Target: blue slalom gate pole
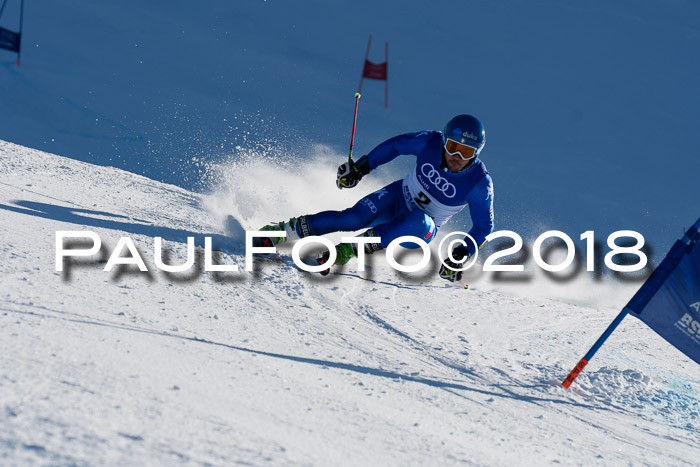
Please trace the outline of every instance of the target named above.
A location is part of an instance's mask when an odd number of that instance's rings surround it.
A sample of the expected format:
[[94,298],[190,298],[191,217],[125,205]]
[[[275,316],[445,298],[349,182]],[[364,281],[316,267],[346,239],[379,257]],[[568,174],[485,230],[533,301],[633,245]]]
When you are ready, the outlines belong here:
[[20,42],[17,53],[17,61],[16,63],[18,68],[20,66],[21,44],[21,37],[23,26],[23,18],[24,4],[24,0],[21,0],[20,19],[20,28],[19,32],[20,36]]
[[599,349],[618,326],[631,310],[629,308],[625,307],[617,316],[595,343],[564,380],[561,384],[568,389],[580,373],[581,373],[588,363]]

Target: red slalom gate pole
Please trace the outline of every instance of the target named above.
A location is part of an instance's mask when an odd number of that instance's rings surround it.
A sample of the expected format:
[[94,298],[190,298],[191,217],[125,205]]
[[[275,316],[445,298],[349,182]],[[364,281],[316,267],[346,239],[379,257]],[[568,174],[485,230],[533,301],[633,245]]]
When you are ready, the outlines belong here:
[[359,101],[361,95],[359,92],[355,94],[355,104],[353,122],[351,139],[349,151],[349,162],[352,162],[352,153],[354,144],[354,140],[356,127],[357,114]]

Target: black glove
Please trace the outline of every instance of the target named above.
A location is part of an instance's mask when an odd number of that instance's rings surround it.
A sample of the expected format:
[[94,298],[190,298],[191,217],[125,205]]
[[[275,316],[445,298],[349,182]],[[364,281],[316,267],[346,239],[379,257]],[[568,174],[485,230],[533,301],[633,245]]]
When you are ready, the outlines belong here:
[[337,173],[337,179],[336,183],[339,189],[346,188],[352,188],[356,186],[365,174],[366,175],[370,173],[369,163],[366,156],[363,156],[357,161],[350,160],[339,166]]
[[445,259],[439,270],[439,276],[444,279],[452,282],[461,281],[462,275],[462,271],[455,270],[463,267],[470,255],[467,249],[463,247],[456,247],[452,252],[452,257],[457,261],[454,262],[448,258]]

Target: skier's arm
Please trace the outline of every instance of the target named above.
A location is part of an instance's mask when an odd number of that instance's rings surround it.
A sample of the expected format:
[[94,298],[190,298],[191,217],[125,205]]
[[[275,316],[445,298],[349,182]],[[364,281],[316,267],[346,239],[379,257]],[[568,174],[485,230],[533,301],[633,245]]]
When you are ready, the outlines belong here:
[[[487,175],[479,184],[474,191],[469,203],[470,214],[472,221],[472,227],[468,233],[475,240],[479,249],[485,241],[486,236],[493,232],[494,226],[493,199],[493,186],[491,177]],[[470,256],[475,253],[475,245],[465,236],[465,241],[467,245],[467,250]]]
[[370,170],[373,170],[380,166],[389,162],[400,155],[418,155],[425,146],[432,132],[420,132],[404,134],[389,139],[380,144],[366,155]]
[[423,131],[425,132],[410,133],[397,136],[385,141],[376,147],[366,155],[363,156],[356,161],[351,160],[341,165],[338,169],[336,183],[338,188],[352,188],[356,186],[364,175],[384,164],[403,154],[409,154],[418,155],[425,146],[431,136],[435,136],[435,132]]

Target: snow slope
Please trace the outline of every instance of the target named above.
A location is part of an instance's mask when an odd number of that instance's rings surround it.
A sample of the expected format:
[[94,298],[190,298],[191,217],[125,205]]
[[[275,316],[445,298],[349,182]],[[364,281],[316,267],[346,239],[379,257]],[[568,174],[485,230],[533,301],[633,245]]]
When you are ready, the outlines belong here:
[[[161,235],[174,263],[184,262],[186,236],[194,236],[199,246],[208,235],[221,250],[218,260],[243,267],[242,247],[226,235],[257,227],[259,213],[296,208],[285,184],[269,184],[271,193],[257,198],[256,212],[246,212],[235,186],[228,183],[206,196],[114,168],[101,167],[0,141],[0,461],[3,465],[36,464],[251,464],[498,465],[696,465],[700,454],[700,387],[698,367],[637,321],[628,318],[578,379],[574,393],[549,384],[564,377],[633,291],[629,286],[580,280],[568,287],[608,296],[606,306],[551,299],[548,290],[559,287],[539,278],[529,284],[530,297],[510,287],[479,281],[468,292],[444,283],[431,274],[409,278],[392,272],[381,255],[374,255],[368,272],[357,272],[355,263],[326,278],[303,273],[288,262],[259,261],[255,273],[186,273],[171,276],[153,269],[153,238]],[[63,273],[55,272],[55,237],[58,230],[92,230],[99,234],[109,255],[121,236],[132,237],[152,272],[142,273],[127,267],[104,273],[104,256],[84,260]],[[267,177],[302,184],[307,167],[279,167]],[[337,201],[338,191],[321,186],[309,208]]]

